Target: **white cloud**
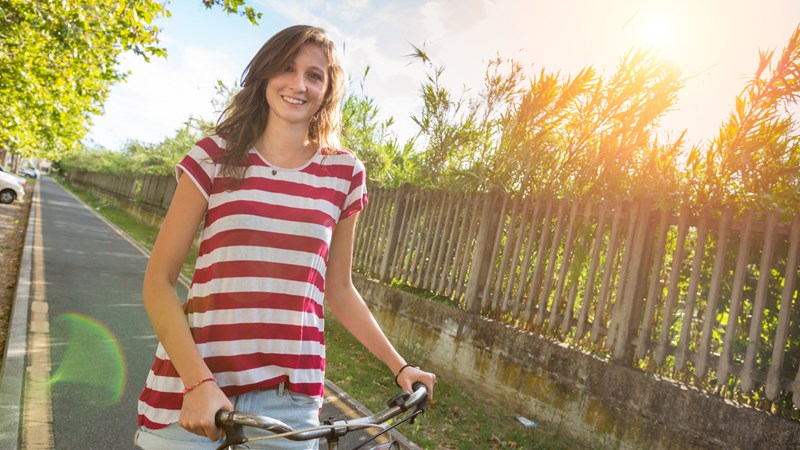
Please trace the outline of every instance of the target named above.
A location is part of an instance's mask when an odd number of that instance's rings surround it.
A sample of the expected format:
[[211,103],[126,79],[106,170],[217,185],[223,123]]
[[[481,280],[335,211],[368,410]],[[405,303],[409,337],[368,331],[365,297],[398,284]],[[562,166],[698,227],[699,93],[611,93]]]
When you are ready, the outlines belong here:
[[220,79],[229,84],[240,75],[233,69],[232,58],[227,54],[188,45],[187,46],[171,46],[169,60],[153,59],[148,63],[133,55],[126,55],[123,59],[122,67],[131,71],[127,81],[115,88],[106,104],[105,115],[97,117],[89,138],[107,147],[118,148],[127,140],[134,139],[149,142],[157,142],[170,135],[192,116],[214,120],[214,112],[210,102],[213,97],[216,80]]

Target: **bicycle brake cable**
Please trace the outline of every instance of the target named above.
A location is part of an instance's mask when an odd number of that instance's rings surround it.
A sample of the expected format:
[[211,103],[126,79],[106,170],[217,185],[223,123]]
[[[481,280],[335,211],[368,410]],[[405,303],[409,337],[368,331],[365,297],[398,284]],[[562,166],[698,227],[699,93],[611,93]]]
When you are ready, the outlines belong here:
[[396,423],[390,426],[386,427],[381,431],[360,444],[351,450],[359,450],[367,444],[373,441],[379,437],[395,428],[401,424],[407,421],[414,419],[417,415],[422,414],[425,410],[418,410],[408,416],[407,416],[400,420]]

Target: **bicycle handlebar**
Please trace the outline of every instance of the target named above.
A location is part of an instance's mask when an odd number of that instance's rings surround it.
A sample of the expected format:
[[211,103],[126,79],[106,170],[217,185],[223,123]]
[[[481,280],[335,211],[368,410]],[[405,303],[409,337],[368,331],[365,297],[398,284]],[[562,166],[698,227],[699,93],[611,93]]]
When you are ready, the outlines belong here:
[[275,434],[266,438],[283,437],[292,440],[301,441],[342,436],[352,430],[375,427],[411,409],[416,407],[416,411],[424,412],[427,406],[427,388],[422,383],[416,382],[413,386],[414,392],[410,394],[405,390],[387,402],[387,408],[374,414],[350,420],[330,420],[317,427],[297,430],[279,420],[269,417],[238,411],[219,410],[215,416],[215,425],[225,430],[225,441],[217,450],[244,443],[258,438],[249,439],[245,436],[243,430],[244,426],[259,428]]

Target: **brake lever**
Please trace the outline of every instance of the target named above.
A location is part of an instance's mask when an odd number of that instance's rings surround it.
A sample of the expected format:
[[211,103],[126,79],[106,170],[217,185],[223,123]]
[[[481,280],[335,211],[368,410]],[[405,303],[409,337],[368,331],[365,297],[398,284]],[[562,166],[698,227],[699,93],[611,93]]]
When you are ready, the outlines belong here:
[[401,393],[390,399],[387,403],[387,407],[391,407],[398,406],[402,412],[406,412],[408,408],[405,402],[410,396],[409,392],[403,391]]

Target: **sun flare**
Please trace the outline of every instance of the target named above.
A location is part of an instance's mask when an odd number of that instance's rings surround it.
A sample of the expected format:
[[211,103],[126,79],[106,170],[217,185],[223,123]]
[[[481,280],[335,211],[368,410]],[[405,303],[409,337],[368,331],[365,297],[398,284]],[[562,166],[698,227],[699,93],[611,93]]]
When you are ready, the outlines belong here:
[[639,46],[646,49],[651,49],[659,52],[671,59],[678,59],[680,52],[680,45],[683,38],[678,21],[673,12],[666,9],[653,9],[651,10],[641,11],[632,19],[635,23],[636,37]]

